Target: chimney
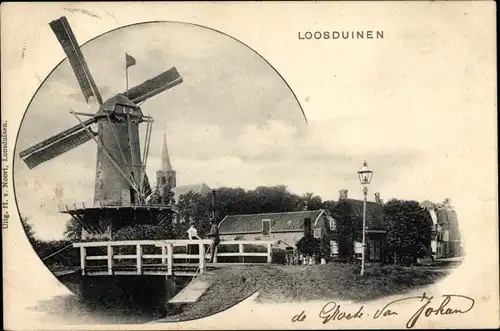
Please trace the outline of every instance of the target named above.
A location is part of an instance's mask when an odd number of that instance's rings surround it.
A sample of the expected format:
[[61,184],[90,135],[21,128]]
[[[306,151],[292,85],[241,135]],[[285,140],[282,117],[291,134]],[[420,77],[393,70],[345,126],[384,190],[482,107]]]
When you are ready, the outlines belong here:
[[382,204],[382,200],[380,198],[380,193],[376,192],[378,193],[375,193],[375,202],[379,204]]
[[348,190],[344,189],[343,189],[339,191],[339,200],[346,200],[348,197]]

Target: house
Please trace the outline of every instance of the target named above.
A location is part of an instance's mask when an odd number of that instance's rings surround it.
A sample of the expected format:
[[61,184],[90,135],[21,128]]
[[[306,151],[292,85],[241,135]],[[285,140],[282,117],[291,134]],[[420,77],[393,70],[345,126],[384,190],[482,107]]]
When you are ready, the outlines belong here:
[[283,248],[291,247],[296,248],[297,243],[307,233],[313,234],[315,238],[321,238],[326,230],[326,225],[333,228],[335,225],[333,219],[324,209],[319,210],[303,211],[236,215],[227,215],[219,224],[219,233],[222,240],[268,240],[279,241],[278,247]]
[[[367,201],[366,208],[366,249],[367,255],[366,257],[368,261],[383,261],[385,254],[385,244],[386,228],[387,226],[384,220],[384,213],[383,202],[380,198],[380,193],[374,193],[375,202]],[[352,208],[355,215],[363,215],[363,200],[349,199],[348,196],[348,190],[344,189],[339,191],[339,201],[346,201]],[[362,257],[362,242],[355,242],[354,252],[357,259]]]
[[433,209],[428,209],[429,212],[433,221],[433,227],[431,245],[432,254],[437,258],[443,258],[454,257],[463,255],[463,249],[461,243],[461,239],[456,212],[448,208],[437,208]]

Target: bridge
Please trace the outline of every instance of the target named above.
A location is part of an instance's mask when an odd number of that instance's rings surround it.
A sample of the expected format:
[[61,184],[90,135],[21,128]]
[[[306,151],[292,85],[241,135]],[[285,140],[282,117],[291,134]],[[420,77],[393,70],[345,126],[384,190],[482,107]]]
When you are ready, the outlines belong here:
[[[239,264],[244,262],[245,257],[257,257],[261,260],[260,264],[271,263],[271,256],[273,241],[221,241],[216,250],[213,263],[209,263],[211,256],[210,248],[213,242],[212,240],[204,239],[202,240],[138,240],[116,241],[98,241],[74,243],[73,247],[80,249],[80,271],[83,276],[144,275],[185,276],[195,276],[203,273],[209,268]],[[237,258],[238,262],[228,262],[220,261],[229,258]],[[226,253],[221,247],[227,247],[232,246],[238,249],[226,249]],[[196,253],[190,254],[189,248],[196,248]],[[253,251],[245,250],[245,246],[252,246]]]

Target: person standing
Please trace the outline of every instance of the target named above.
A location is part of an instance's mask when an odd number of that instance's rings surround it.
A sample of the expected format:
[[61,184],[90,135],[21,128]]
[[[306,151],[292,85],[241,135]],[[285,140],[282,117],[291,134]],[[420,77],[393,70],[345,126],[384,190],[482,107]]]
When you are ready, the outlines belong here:
[[215,189],[213,190],[212,191],[212,213],[211,228],[209,233],[208,236],[209,239],[212,239],[211,251],[211,255],[210,262],[213,263],[214,261],[215,254],[217,247],[220,242],[220,239],[218,225],[217,219],[218,220],[217,214],[216,199],[216,195],[217,191]]
[[210,262],[213,263],[214,261],[215,252],[217,247],[220,242],[220,238],[219,233],[217,221],[214,219],[212,219],[212,225],[210,231],[208,235],[208,238],[212,239],[213,241],[211,248],[211,257]]

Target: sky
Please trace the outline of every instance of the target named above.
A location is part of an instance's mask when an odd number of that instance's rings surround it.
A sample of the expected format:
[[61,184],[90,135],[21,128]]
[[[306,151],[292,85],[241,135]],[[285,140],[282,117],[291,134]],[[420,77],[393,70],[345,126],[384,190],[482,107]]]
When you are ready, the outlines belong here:
[[[442,38],[435,37],[432,29],[420,30],[419,39],[413,39],[409,33],[398,46],[385,47],[383,42],[363,49],[353,45],[344,48],[344,61],[336,61],[335,72],[313,71],[307,80],[329,82],[327,94],[321,83],[318,92],[323,99],[305,98],[300,100],[310,122],[306,124],[299,104],[292,91],[276,71],[259,55],[234,39],[212,30],[188,24],[164,22],[135,25],[110,32],[85,44],[82,51],[103,98],[108,98],[125,89],[124,53],[128,53],[136,59],[136,65],[129,69],[129,83],[131,87],[174,66],[184,79],[183,83],[146,101],[141,107],[144,113],[155,118],[146,173],[152,182],[160,165],[163,134],[166,133],[172,165],[177,172],[177,186],[204,182],[212,188],[224,186],[252,189],[257,186],[285,184],[293,193],[313,192],[326,200],[337,200],[339,190],[348,189],[350,198],[362,198],[362,191],[356,173],[365,158],[374,172],[368,200],[373,200],[373,193],[379,191],[383,200],[394,198],[440,201],[447,197],[453,199],[459,183],[453,169],[456,162],[467,159],[468,146],[460,146],[457,137],[476,133],[473,113],[464,104],[490,106],[482,93],[472,89],[473,80],[457,85],[456,81],[462,74],[479,80],[481,73],[473,65],[483,54],[473,54],[474,45],[448,44],[443,52]],[[91,141],[31,170],[16,156],[14,175],[17,202],[21,214],[30,218],[39,239],[53,239],[62,237],[67,216],[57,212],[57,204],[92,204],[96,156],[96,144]],[[70,110],[85,112],[96,111],[85,103],[69,64],[65,59],[50,75],[37,92],[26,112],[18,137],[16,153],[77,123]],[[331,112],[313,112],[315,108],[332,108]],[[471,146],[478,146],[471,135]],[[51,47],[61,47],[53,42]]]

